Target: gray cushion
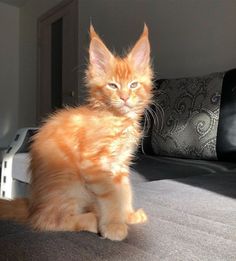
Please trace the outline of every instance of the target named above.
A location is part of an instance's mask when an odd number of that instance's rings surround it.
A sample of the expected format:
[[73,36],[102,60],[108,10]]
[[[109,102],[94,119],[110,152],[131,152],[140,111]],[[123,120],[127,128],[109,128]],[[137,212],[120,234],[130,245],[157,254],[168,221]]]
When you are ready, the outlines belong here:
[[[46,260],[58,261],[71,260],[125,260],[150,261],[163,260],[167,261],[178,260],[195,260],[234,261],[236,254],[236,164],[228,163],[211,163],[195,160],[195,175],[186,175],[192,171],[191,164],[187,164],[188,160],[180,160],[168,158],[155,159],[149,156],[147,160],[143,158],[137,163],[142,165],[142,173],[132,173],[132,180],[134,187],[134,201],[136,207],[143,207],[149,216],[148,224],[130,226],[129,237],[122,242],[114,242],[100,238],[94,234],[83,232],[78,233],[64,232],[33,232],[29,228],[7,221],[0,221],[0,260],[6,260],[10,261],[21,260],[29,261]],[[173,172],[179,168],[178,175],[171,179],[154,180],[154,169],[156,170],[157,179],[161,174],[163,179],[166,174]],[[152,179],[147,178],[151,166],[155,166],[152,174]],[[180,166],[187,172],[181,175]],[[157,169],[160,163],[161,170]],[[153,165],[149,164],[154,161]]]
[[206,76],[176,79],[164,80],[160,82],[158,94],[155,99],[157,109],[156,112],[159,123],[159,125],[154,124],[152,134],[152,144],[155,154],[169,156],[188,158],[217,159],[216,150],[216,141],[220,103],[220,98],[224,73],[215,73]]

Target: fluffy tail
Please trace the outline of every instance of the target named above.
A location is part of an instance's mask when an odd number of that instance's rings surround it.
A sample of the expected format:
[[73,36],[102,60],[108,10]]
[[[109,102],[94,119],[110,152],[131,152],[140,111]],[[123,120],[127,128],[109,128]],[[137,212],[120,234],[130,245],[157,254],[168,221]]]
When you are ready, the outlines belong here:
[[28,219],[29,213],[29,203],[27,198],[17,198],[19,199],[10,200],[6,200],[0,199],[0,219],[11,220],[22,223],[26,223]]

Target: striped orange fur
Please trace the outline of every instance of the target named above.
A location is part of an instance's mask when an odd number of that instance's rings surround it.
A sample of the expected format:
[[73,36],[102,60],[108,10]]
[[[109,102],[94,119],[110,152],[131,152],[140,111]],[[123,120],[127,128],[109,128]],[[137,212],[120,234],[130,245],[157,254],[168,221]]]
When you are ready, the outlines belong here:
[[[132,206],[132,193],[129,178],[129,167],[142,134],[139,122],[144,111],[152,99],[152,70],[150,64],[150,47],[148,37],[148,29],[145,24],[143,32],[136,44],[124,58],[115,56],[111,53],[91,26],[90,30],[89,63],[86,73],[86,80],[89,96],[87,104],[76,108],[65,108],[52,115],[42,126],[34,137],[30,152],[31,158],[30,168],[31,174],[30,195],[29,202],[24,205],[25,215],[21,214],[20,222],[23,218],[36,230],[59,230],[76,231],[85,230],[93,232],[100,232],[103,236],[112,240],[123,240],[127,235],[127,224],[132,223],[140,223],[146,221],[147,217],[142,209],[135,211]],[[12,218],[12,214],[3,214],[2,206],[7,203],[0,200],[0,217]]]

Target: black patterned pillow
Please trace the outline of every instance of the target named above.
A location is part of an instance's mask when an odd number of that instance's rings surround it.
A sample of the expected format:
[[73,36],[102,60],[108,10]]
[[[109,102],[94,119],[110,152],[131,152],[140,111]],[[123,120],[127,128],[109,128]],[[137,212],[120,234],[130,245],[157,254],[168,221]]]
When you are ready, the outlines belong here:
[[206,76],[166,80],[159,81],[158,95],[155,98],[156,107],[155,111],[159,123],[154,125],[152,129],[151,140],[152,148],[155,154],[187,158],[212,159],[217,159],[216,144],[217,131],[218,125],[220,106],[220,100],[224,73],[215,73]]

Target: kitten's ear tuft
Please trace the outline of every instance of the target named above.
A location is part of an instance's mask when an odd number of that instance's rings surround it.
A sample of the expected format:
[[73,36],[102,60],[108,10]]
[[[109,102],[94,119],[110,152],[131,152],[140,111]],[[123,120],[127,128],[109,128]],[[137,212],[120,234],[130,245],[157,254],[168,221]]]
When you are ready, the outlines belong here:
[[149,66],[150,62],[150,45],[148,37],[148,28],[146,24],[144,24],[144,27],[143,32],[138,40],[128,55],[128,59],[133,65],[137,70],[141,70],[141,71],[145,69]]
[[99,37],[95,31],[93,26],[91,22],[90,25],[90,37],[91,39],[95,37],[99,38]]
[[146,24],[147,23],[144,23],[144,27],[142,35],[143,37],[144,35],[148,37],[148,28]]
[[91,23],[90,28],[90,37],[91,39],[89,49],[89,58],[90,64],[95,71],[96,74],[102,74],[106,73],[107,70],[111,64],[113,57],[113,56],[109,50],[107,48],[103,42],[95,31]]

